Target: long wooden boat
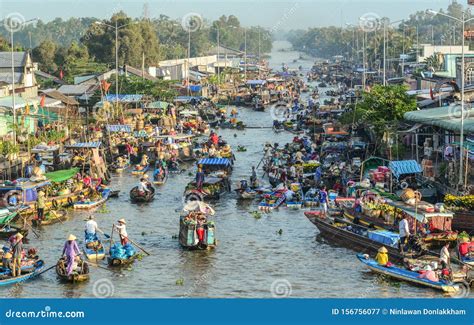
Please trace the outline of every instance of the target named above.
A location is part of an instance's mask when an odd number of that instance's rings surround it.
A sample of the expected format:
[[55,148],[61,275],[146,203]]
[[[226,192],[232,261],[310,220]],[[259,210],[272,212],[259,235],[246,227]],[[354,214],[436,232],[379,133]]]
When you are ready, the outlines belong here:
[[14,235],[18,233],[20,233],[25,237],[27,237],[28,233],[28,229],[27,228],[23,228],[17,225],[9,224],[8,225],[0,226],[0,239],[7,239]]
[[169,172],[165,171],[163,176],[159,178],[155,177],[154,176],[153,183],[153,184],[158,185],[164,185],[167,181],[168,177],[168,173]]
[[329,219],[322,216],[320,211],[308,211],[303,214],[319,229],[321,235],[330,242],[341,245],[365,254],[376,254],[381,246],[385,246],[392,261],[403,262],[404,257],[416,257],[425,254],[430,254],[430,252],[423,251],[419,252],[409,253],[402,254],[397,247],[386,245],[378,241],[373,240],[368,237],[353,231],[347,230],[347,227],[343,227],[334,222]]
[[130,198],[133,203],[138,203],[151,202],[154,198],[155,194],[155,190],[153,186],[150,185],[148,188],[150,192],[149,193],[148,191],[146,195],[142,195],[138,194],[138,186],[135,186],[130,192]]
[[216,247],[215,228],[215,223],[207,221],[202,225],[203,229],[203,237],[200,241],[197,232],[198,227],[195,221],[186,219],[186,216],[181,216],[180,219],[179,242],[182,247],[187,249],[194,250],[204,250],[214,248]]
[[149,169],[150,167],[151,166],[147,165],[142,168],[143,169],[138,169],[137,166],[135,166],[131,173],[133,175],[141,175],[145,174]]
[[249,190],[238,188],[239,189],[234,189],[238,197],[238,199],[245,200],[251,200],[255,198],[256,198],[257,194],[258,194],[257,191],[250,189]]
[[83,282],[89,280],[90,277],[89,272],[89,265],[84,261],[80,260],[78,263],[78,268],[80,268],[79,272],[74,271],[71,275],[67,275],[67,266],[66,259],[63,257],[59,259],[56,265],[56,272],[59,278],[63,281],[75,283],[76,282]]
[[74,209],[90,209],[95,208],[106,202],[109,197],[111,192],[110,189],[106,188],[102,190],[100,199],[99,199],[95,201],[80,201],[73,204]]
[[290,209],[294,209],[296,210],[301,209],[304,203],[304,193],[299,183],[291,184],[290,186],[294,187],[293,189],[295,193],[292,199],[290,200],[286,200],[286,206]]
[[423,279],[419,278],[420,273],[411,271],[394,266],[387,267],[379,265],[375,260],[368,258],[362,254],[357,254],[357,258],[364,264],[373,272],[394,278],[400,280],[415,284],[429,287],[434,289],[441,290],[445,292],[454,293],[462,289],[459,284],[451,283],[443,281],[443,280],[435,282],[427,279]]
[[35,226],[43,226],[50,225],[58,223],[65,221],[68,217],[68,213],[67,210],[51,210],[47,212],[46,211],[44,219],[40,221],[40,220],[36,218],[32,219],[32,224]]
[[471,236],[474,235],[474,211],[457,211],[454,215],[452,223],[452,228],[455,230],[461,231],[465,231],[471,235]]
[[35,262],[34,267],[31,271],[31,272],[26,273],[16,277],[11,277],[10,275],[11,273],[10,269],[6,270],[2,268],[0,270],[0,286],[3,286],[10,285],[26,281],[27,280],[31,279],[39,275],[42,271],[44,267],[44,262],[43,260],[39,260]]

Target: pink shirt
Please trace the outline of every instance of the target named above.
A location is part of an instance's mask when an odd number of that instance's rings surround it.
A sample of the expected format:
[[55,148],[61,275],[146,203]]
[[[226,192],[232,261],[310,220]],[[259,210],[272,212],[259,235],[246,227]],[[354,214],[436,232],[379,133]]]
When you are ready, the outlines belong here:
[[439,280],[439,279],[437,275],[434,271],[426,271],[426,272],[420,275],[419,278],[422,279],[426,279],[434,282],[438,282]]

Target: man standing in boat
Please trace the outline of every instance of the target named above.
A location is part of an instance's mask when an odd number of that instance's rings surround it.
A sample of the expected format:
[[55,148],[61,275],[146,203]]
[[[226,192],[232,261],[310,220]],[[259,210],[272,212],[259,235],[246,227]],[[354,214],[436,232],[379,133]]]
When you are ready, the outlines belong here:
[[98,240],[97,236],[97,232],[104,234],[104,232],[99,228],[97,223],[93,215],[89,215],[87,223],[86,221],[85,230],[85,236],[86,240],[96,241]]
[[198,169],[196,175],[195,182],[196,180],[196,186],[199,191],[202,191],[203,183],[204,183],[205,175],[202,169],[202,166],[200,165],[199,164]]
[[323,210],[325,215],[327,214],[328,210],[328,194],[326,190],[326,186],[323,186],[319,193],[320,205],[320,206]]
[[119,220],[117,225],[114,225],[114,227],[118,232],[122,246],[126,245],[128,242],[128,234],[126,230],[126,222],[124,218],[123,218]]
[[404,214],[402,219],[399,223],[400,246],[401,253],[402,252],[406,251],[406,245],[408,241],[410,234],[410,230],[408,221],[407,217],[408,218],[406,214]]
[[12,247],[12,275],[13,277],[20,276],[21,274],[21,263],[23,248],[23,236],[21,233],[17,233],[15,237],[16,240],[14,245]]
[[37,217],[40,222],[44,219],[45,200],[45,194],[43,191],[39,191],[38,193],[37,204]]

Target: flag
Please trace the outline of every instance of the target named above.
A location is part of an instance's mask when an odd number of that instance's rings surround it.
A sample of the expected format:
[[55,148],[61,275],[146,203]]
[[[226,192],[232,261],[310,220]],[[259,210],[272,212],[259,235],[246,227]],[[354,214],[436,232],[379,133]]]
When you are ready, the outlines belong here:
[[104,92],[108,92],[109,89],[111,85],[111,83],[109,83],[105,80],[102,80],[101,82],[101,86]]
[[432,87],[430,87],[430,97],[433,101],[434,100],[434,96]]
[[28,103],[27,103],[25,107],[25,115],[29,115],[30,113],[30,107]]
[[41,98],[40,103],[40,107],[42,107],[42,109],[45,105],[45,96],[44,94]]
[[60,79],[63,79],[64,75],[63,71],[61,68],[59,74]]

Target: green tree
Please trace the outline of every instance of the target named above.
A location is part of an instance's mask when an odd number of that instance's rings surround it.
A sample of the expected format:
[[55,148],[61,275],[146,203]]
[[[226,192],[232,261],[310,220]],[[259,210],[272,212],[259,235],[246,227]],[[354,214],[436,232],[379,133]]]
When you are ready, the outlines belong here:
[[40,69],[46,72],[50,72],[51,73],[57,70],[56,58],[57,44],[50,40],[45,40],[37,47],[33,51],[33,57],[39,64]]

